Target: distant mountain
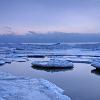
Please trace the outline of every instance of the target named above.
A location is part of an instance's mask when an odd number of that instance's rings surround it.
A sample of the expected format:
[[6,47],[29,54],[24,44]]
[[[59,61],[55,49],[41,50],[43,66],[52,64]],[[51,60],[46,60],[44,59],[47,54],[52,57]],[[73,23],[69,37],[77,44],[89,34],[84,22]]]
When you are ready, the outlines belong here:
[[87,34],[83,33],[85,34],[71,33],[56,32],[51,32],[50,34],[50,32],[46,34],[42,34],[33,32],[33,34],[31,31],[30,33],[23,35],[17,35],[13,34],[5,35],[0,35],[0,43],[13,43],[11,42],[16,43],[23,43],[21,42],[28,43],[44,43],[48,42],[46,43],[57,42],[100,42],[100,34]]

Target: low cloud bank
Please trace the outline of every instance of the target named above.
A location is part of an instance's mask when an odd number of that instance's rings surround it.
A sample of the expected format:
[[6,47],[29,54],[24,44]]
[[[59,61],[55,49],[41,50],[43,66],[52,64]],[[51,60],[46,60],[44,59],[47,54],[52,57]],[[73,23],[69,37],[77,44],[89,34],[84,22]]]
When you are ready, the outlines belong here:
[[13,43],[11,42],[16,43],[24,43],[22,42],[27,43],[45,43],[60,42],[100,42],[100,34],[86,34],[72,33],[55,32],[47,33],[48,34],[43,34],[32,32],[34,33],[30,32],[29,33],[22,35],[8,34],[4,35],[0,35],[0,43]]

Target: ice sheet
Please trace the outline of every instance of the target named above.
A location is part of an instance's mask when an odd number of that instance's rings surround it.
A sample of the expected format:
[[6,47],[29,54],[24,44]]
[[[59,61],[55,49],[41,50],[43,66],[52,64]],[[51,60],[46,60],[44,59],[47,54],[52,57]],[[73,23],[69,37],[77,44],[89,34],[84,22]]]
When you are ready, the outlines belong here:
[[64,95],[63,94],[63,90],[50,82],[46,80],[42,79],[34,79],[26,78],[18,77],[8,74],[10,73],[5,73],[0,71],[0,100],[34,100],[32,99],[37,100],[71,100],[68,96]]

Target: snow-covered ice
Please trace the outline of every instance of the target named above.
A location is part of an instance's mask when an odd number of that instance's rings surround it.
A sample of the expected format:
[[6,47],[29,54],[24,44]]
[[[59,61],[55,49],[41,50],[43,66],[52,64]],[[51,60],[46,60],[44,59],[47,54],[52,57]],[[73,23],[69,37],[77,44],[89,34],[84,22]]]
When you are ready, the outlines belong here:
[[3,58],[3,61],[6,63],[11,63],[13,60],[10,58]]
[[26,62],[27,60],[28,59],[20,58],[15,58],[14,61],[19,62]]
[[65,95],[63,95],[63,90],[50,82],[46,80],[42,79],[38,79],[22,78],[21,76],[21,78],[11,75],[8,73],[0,72],[0,100],[34,100],[32,99],[37,100],[71,100],[70,97],[69,97]]
[[4,65],[6,63],[2,60],[0,60],[0,65]]
[[42,67],[55,68],[72,68],[73,67],[73,63],[65,60],[55,59],[51,59],[48,61],[34,61],[32,62],[32,66]]
[[98,69],[100,69],[100,59],[99,61],[97,60],[96,60],[92,62],[91,65],[92,66]]
[[65,59],[74,63],[91,63],[92,60],[87,58],[84,58],[80,57],[82,58],[78,57],[72,57],[74,58],[69,57],[71,58],[67,58]]

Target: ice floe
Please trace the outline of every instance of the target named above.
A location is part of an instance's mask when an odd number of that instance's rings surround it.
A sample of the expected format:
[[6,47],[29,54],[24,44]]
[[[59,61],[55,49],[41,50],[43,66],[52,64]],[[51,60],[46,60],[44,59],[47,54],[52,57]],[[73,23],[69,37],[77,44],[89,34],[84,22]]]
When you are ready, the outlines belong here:
[[36,61],[32,62],[32,66],[38,67],[42,67],[55,68],[73,68],[73,63],[65,60],[53,59],[48,60],[50,61]]
[[10,58],[3,58],[3,61],[6,63],[11,63],[13,60]]
[[86,59],[82,58],[80,58],[76,57],[78,58],[67,58],[66,60],[70,61],[74,63],[91,63],[91,59],[84,58]]
[[0,65],[4,65],[6,63],[2,60],[0,60]]
[[15,58],[14,61],[19,62],[26,62],[27,60],[28,59],[20,58]]
[[9,73],[0,72],[0,100],[34,100],[32,99],[37,100],[71,100],[70,97],[69,97],[65,95],[63,95],[64,90],[63,90],[50,82],[46,80],[42,79],[37,79],[23,78],[19,78],[15,76],[8,74]]
[[91,64],[91,66],[95,67],[96,69],[100,69],[100,61],[93,61]]
[[83,56],[79,57],[75,56],[51,56],[53,57],[49,57],[47,58],[56,59],[64,60],[74,63],[91,63],[93,58],[89,57],[85,57]]

